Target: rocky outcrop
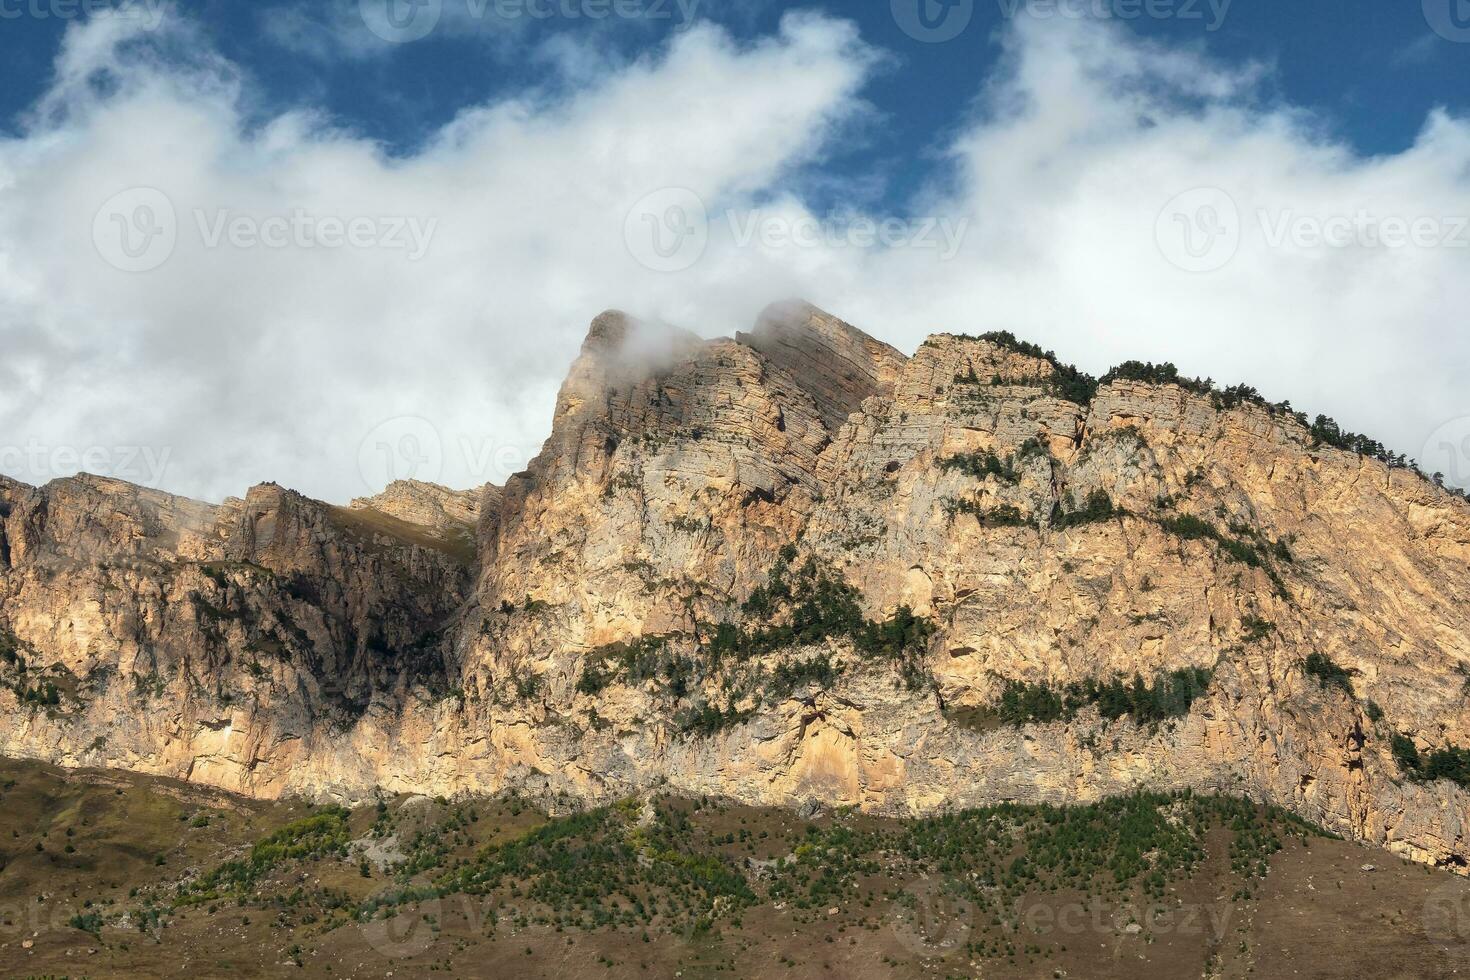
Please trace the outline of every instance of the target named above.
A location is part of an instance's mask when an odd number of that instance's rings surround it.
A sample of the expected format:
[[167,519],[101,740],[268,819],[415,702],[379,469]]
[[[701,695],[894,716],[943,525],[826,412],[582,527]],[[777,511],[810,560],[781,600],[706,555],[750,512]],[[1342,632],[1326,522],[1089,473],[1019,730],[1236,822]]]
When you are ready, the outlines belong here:
[[773,305],[762,314],[753,333],[737,335],[737,340],[764,355],[766,360],[800,381],[803,390],[810,395],[825,425],[835,432],[869,397],[890,394],[907,358],[895,349],[806,303],[790,302]]
[[477,490],[457,491],[434,484],[411,480],[395,480],[381,493],[372,497],[354,499],[349,506],[354,510],[379,512],[403,522],[447,535],[477,526],[482,500],[488,492],[491,496],[491,506],[498,506],[499,489],[492,486]]
[[[784,806],[816,800],[897,815],[1004,800],[1076,802],[1146,786],[1249,793],[1414,859],[1456,865],[1470,855],[1465,791],[1452,781],[1413,778],[1391,752],[1398,732],[1425,754],[1469,746],[1470,505],[1410,471],[1318,444],[1296,415],[1258,400],[1127,380],[1079,389],[1053,359],[1005,338],[932,337],[910,358],[806,304],[770,309],[750,334],[708,341],[611,312],[597,318],[561,392],[543,452],[504,487],[465,492],[407,482],[339,509],[268,484],[218,508],[87,476],[35,488],[0,481],[0,627],[24,664],[0,664],[0,751],[77,765],[106,765],[181,776],[251,794],[363,797],[375,790],[568,792],[597,800],[658,787]],[[1186,676],[1203,682],[1137,711],[1118,705]],[[54,683],[56,704],[33,692]]]

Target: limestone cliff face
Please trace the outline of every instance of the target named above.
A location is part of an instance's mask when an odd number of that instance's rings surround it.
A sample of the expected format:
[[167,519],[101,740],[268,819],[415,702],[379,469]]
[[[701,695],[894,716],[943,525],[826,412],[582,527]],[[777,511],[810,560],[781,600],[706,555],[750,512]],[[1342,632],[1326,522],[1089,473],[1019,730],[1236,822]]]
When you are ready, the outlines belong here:
[[[1124,380],[1076,395],[1053,361],[1016,344],[936,335],[909,358],[809,305],[779,305],[748,334],[708,342],[608,313],[597,319],[566,381],[543,453],[505,486],[467,493],[408,483],[338,509],[268,485],[217,508],[86,476],[35,489],[0,480],[0,629],[23,663],[0,663],[0,753],[177,775],[249,793],[365,797],[376,787],[424,792],[564,791],[595,800],[657,787],[784,805],[821,801],[898,815],[1002,800],[1077,802],[1142,786],[1247,792],[1409,857],[1455,865],[1470,855],[1466,792],[1452,782],[1409,779],[1389,750],[1394,732],[1409,734],[1422,753],[1470,744],[1470,505],[1410,472],[1318,444],[1294,415],[1256,401]],[[1016,724],[995,711],[1008,692],[1163,678],[1188,667],[1209,679],[1198,696],[1159,719],[1105,711],[1092,702]],[[1305,669],[1312,654],[1348,673],[1328,684]],[[55,685],[55,705],[32,692]]]

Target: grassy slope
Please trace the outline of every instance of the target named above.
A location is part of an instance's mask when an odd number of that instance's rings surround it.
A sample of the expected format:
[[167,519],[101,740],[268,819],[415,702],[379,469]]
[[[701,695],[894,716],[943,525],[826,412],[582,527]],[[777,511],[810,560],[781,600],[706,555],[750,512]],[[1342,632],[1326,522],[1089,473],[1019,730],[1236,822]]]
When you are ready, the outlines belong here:
[[553,819],[519,801],[398,799],[352,811],[240,800],[155,779],[0,761],[0,976],[265,977],[290,969],[305,976],[642,977],[916,977],[1447,976],[1470,968],[1467,882],[1324,836],[1277,812],[1232,800],[1140,796],[1072,809],[1005,807],[922,821],[888,821],[842,812],[807,820],[788,812],[675,800],[639,801]]

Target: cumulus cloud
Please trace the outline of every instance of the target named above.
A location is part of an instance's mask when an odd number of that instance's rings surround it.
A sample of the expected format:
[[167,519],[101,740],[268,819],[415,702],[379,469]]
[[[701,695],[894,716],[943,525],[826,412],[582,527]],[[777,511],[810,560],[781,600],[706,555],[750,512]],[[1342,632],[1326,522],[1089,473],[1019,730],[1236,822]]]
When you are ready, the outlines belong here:
[[[1416,143],[1398,155],[1364,158],[1331,135],[1330,121],[1266,98],[1267,65],[1219,63],[1199,49],[1159,47],[1105,23],[1021,18],[1002,39],[1004,55],[980,85],[972,117],[961,122],[934,192],[916,197],[906,216],[916,230],[929,218],[965,230],[959,250],[948,260],[941,236],[919,248],[735,247],[717,219],[696,282],[671,283],[652,311],[672,318],[691,317],[694,295],[746,316],[738,297],[797,292],[909,351],[931,332],[1011,329],[1098,374],[1126,359],[1172,360],[1189,373],[1258,386],[1267,396],[1372,435],[1463,485],[1470,482],[1470,404],[1460,379],[1470,362],[1470,336],[1457,326],[1470,295],[1470,125],[1439,110],[1426,119]],[[766,209],[772,223],[788,227],[816,218],[789,196]]]
[[[76,452],[146,446],[168,454],[167,488],[217,498],[269,478],[336,500],[367,492],[392,475],[417,475],[462,485],[506,478],[546,433],[557,387],[593,315],[621,301],[638,306],[637,266],[623,243],[624,216],[648,188],[676,182],[712,199],[767,187],[810,158],[863,107],[856,95],[875,57],[845,22],[794,14],[768,39],[741,45],[716,28],[698,27],[676,37],[666,49],[556,99],[534,92],[466,109],[415,155],[389,160],[374,143],[303,112],[261,117],[234,67],[211,59],[173,57],[188,22],[174,19],[165,30],[122,35],[112,24],[73,26],[60,57],[67,67],[25,133],[0,145],[0,321],[8,356],[0,361],[0,470],[33,482],[74,467]],[[165,239],[144,237],[171,209],[178,232],[165,261],[142,271],[119,247],[157,249]],[[360,219],[369,219],[363,247],[309,247],[319,236],[337,242]],[[432,230],[425,252],[391,246],[415,228]]]
[[[179,38],[187,20],[146,36],[86,24],[71,28],[55,83],[20,136],[0,144],[0,440],[11,448],[167,449],[166,488],[216,498],[269,478],[339,501],[409,472],[459,485],[505,479],[546,435],[555,391],[593,314],[614,306],[711,335],[745,328],[765,302],[800,294],[906,350],[931,332],[1011,329],[1098,373],[1124,358],[1166,359],[1224,382],[1243,380],[1415,455],[1439,423],[1470,413],[1459,379],[1470,341],[1455,325],[1470,296],[1470,235],[1456,220],[1470,213],[1470,125],[1437,112],[1409,150],[1366,159],[1332,138],[1327,122],[1262,96],[1269,67],[1220,63],[1199,50],[1146,44],[1112,24],[1021,18],[1004,34],[1001,59],[977,74],[973,114],[957,123],[934,182],[900,214],[814,214],[802,196],[827,157],[874,115],[862,88],[886,58],[838,18],[788,14],[776,35],[744,43],[707,24],[672,37],[660,51],[621,65],[556,53],[601,70],[553,96],[535,89],[464,110],[414,154],[390,159],[372,142],[309,113],[262,114],[241,71]],[[168,207],[178,228],[166,262],[142,272],[116,268],[154,260],[115,252],[125,233],[137,248]],[[73,460],[9,454],[0,470],[35,483]],[[388,240],[417,226],[423,254]]]

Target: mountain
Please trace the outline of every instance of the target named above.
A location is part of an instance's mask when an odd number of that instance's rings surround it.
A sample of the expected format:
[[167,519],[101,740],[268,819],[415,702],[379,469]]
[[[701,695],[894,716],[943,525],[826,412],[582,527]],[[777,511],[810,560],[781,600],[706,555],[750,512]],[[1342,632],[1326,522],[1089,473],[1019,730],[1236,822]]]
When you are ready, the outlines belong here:
[[523,474],[471,493],[409,482],[338,508],[267,483],[217,507],[86,475],[36,488],[0,481],[0,755],[174,777],[263,798],[368,799],[376,790],[450,795],[506,792],[605,801],[654,790],[762,806],[846,805],[887,818],[999,803],[1084,803],[1149,788],[1245,794],[1418,862],[1465,867],[1470,775],[1470,503],[1356,439],[1240,388],[1221,391],[1162,366],[1126,364],[1098,382],[1010,335],[932,335],[911,357],[804,303],[769,308],[750,333],[707,341],[610,312],[597,317],[559,395],[551,436]]

